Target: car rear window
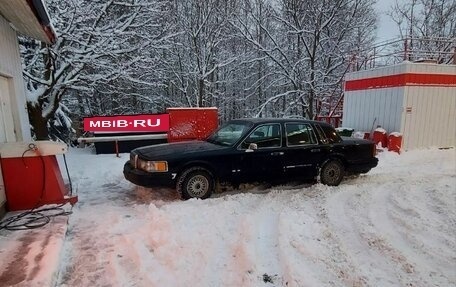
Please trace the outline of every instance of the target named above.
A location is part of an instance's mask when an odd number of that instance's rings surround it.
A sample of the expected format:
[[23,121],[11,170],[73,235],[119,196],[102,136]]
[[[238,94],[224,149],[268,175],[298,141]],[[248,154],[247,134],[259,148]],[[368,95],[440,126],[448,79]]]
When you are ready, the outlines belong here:
[[332,126],[324,125],[316,125],[317,129],[318,130],[323,143],[330,143],[328,144],[338,143],[342,141],[342,140],[335,130]]

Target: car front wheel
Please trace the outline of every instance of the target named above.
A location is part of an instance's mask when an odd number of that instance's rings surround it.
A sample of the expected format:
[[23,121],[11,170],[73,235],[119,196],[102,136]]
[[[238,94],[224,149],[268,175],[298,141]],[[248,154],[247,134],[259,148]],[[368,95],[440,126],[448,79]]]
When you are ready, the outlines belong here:
[[214,182],[213,178],[209,172],[205,169],[200,167],[193,167],[183,172],[178,179],[177,183],[176,188],[182,199],[198,198],[203,199],[210,197],[213,191],[214,187]]
[[339,185],[342,180],[344,176],[344,168],[341,162],[337,160],[330,160],[330,161],[324,164],[321,169],[320,174],[320,178],[322,183],[326,185],[333,186],[335,186]]

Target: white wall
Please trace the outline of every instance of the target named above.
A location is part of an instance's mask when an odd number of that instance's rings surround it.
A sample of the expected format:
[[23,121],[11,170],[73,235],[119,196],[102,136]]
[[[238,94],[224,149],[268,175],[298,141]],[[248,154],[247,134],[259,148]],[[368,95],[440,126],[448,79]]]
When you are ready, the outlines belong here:
[[406,87],[405,94],[404,110],[408,108],[412,110],[409,112],[404,111],[401,130],[403,136],[403,147],[405,150],[410,149],[430,147],[445,147],[456,146],[456,87]]
[[[22,70],[17,37],[16,33],[5,19],[0,14],[0,76],[7,80],[9,91],[9,102],[11,106],[15,136],[14,141],[31,140],[30,127],[26,104],[24,82],[22,76]],[[4,128],[0,126],[0,130]]]
[[[416,63],[404,62],[397,65],[346,74],[345,82],[356,81],[351,83],[351,90],[345,91],[343,111],[343,127],[350,127],[360,131],[371,131],[375,119],[375,126],[380,125],[389,132],[401,132],[403,136],[403,150],[430,147],[445,147],[456,146],[456,84],[455,80],[456,74],[456,65],[443,65],[428,63]],[[387,82],[383,82],[381,77],[402,74],[421,74],[419,77],[412,75],[408,78],[399,78],[406,86],[387,87],[398,83],[392,83],[390,79],[386,78]],[[361,85],[352,86],[360,81]],[[361,88],[364,90],[355,90]],[[365,79],[369,81],[361,81]]]
[[[30,126],[28,118],[26,103],[24,82],[22,76],[22,70],[17,37],[16,33],[5,19],[0,14],[0,106],[0,142],[7,142],[26,141],[31,140],[30,130]],[[4,185],[0,166],[0,215],[6,201]]]

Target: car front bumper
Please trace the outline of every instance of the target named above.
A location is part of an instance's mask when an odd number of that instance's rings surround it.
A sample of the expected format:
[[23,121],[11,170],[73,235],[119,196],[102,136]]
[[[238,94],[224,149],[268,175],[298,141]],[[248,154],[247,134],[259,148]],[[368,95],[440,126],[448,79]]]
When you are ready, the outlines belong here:
[[147,187],[175,187],[175,180],[173,179],[174,175],[168,172],[161,172],[153,173],[147,172],[133,168],[129,161],[125,163],[123,172],[125,179],[137,185]]

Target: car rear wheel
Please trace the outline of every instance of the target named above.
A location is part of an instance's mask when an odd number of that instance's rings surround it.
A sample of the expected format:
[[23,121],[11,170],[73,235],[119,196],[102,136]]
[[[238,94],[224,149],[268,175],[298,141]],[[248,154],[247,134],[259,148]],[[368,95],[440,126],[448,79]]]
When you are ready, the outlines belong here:
[[343,165],[340,161],[336,160],[330,160],[330,161],[324,164],[320,171],[320,178],[322,183],[326,185],[332,186],[336,186],[339,185],[342,180],[344,176],[344,169]]
[[214,181],[212,176],[206,169],[199,167],[193,167],[183,172],[178,179],[177,183],[176,188],[182,199],[198,198],[203,199],[210,197],[213,191],[214,187]]

